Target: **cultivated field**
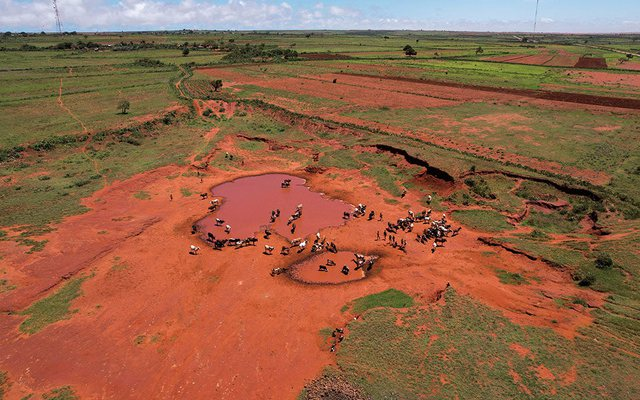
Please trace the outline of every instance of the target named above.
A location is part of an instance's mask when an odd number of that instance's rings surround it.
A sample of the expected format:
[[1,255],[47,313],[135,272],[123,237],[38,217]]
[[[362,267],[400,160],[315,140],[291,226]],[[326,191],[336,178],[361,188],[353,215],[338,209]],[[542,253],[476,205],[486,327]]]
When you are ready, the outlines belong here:
[[[636,399],[640,397],[640,78],[637,36],[540,35],[522,40],[511,35],[410,32],[181,32],[56,35],[5,34],[0,40],[0,399],[163,399],[186,398],[245,399],[371,399],[465,398]],[[407,44],[418,54],[404,55]]]

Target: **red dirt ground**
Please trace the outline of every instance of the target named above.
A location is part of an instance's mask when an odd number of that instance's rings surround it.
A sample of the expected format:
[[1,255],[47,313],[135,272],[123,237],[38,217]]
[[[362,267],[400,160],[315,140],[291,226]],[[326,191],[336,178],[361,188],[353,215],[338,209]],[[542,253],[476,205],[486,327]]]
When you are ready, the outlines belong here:
[[[202,100],[196,99],[192,101],[197,114],[206,118],[203,114],[207,109],[211,109],[213,115],[220,117],[224,115],[225,117],[229,118],[233,116],[235,112],[237,104],[234,102],[229,103],[221,101],[213,100]],[[224,112],[220,112],[221,109],[224,109]]]
[[352,105],[368,107],[410,108],[421,107],[439,107],[456,104],[457,103],[432,96],[428,97],[415,95],[411,92],[397,93],[392,96],[381,96],[381,89],[364,86],[357,86],[345,84],[334,84],[330,82],[335,78],[347,81],[344,77],[330,74],[318,76],[293,78],[289,77],[267,77],[263,79],[256,77],[249,77],[236,71],[220,68],[212,69],[202,69],[202,73],[215,75],[219,78],[229,82],[228,86],[243,84],[250,84],[305,95],[312,94],[316,97],[333,100],[348,102]]
[[532,55],[507,55],[483,58],[486,60],[491,61],[520,64],[533,65],[541,65],[567,67],[573,67],[579,59],[578,55],[567,52],[563,50],[560,50],[553,52],[546,50],[542,50],[538,54]]
[[579,58],[575,65],[576,68],[584,68],[603,69],[607,69],[607,64],[606,59],[599,57],[586,57],[584,56]]
[[[557,307],[552,299],[576,295],[597,306],[605,295],[576,288],[567,274],[506,251],[485,246],[475,239],[480,234],[466,229],[434,254],[410,239],[406,255],[375,240],[375,232],[382,229],[385,222],[354,220],[345,225],[320,231],[340,248],[382,256],[369,279],[336,286],[303,285],[285,276],[270,277],[271,268],[289,265],[293,258],[262,255],[263,239],[255,247],[217,252],[204,247],[199,256],[188,255],[189,246],[199,240],[190,234],[191,224],[206,214],[207,203],[197,196],[181,197],[179,188],[187,187],[196,193],[247,173],[212,170],[202,183],[193,175],[167,179],[188,169],[170,165],[109,186],[85,201],[92,211],[65,219],[54,232],[43,237],[50,240],[43,252],[27,255],[12,242],[0,242],[9,281],[19,287],[0,296],[3,311],[18,311],[57,288],[66,275],[93,274],[82,286],[83,295],[71,304],[77,311],[67,320],[60,321],[29,337],[18,332],[18,326],[25,317],[15,313],[0,316],[1,369],[7,371],[13,384],[8,398],[19,398],[33,391],[41,392],[63,385],[72,385],[82,398],[149,398],[160,399],[212,397],[218,399],[259,398],[294,399],[305,383],[314,378],[334,359],[317,333],[322,327],[343,325],[350,317],[339,312],[341,307],[352,299],[393,287],[415,296],[419,302],[430,303],[448,282],[458,291],[498,309],[517,323],[551,327],[566,337],[574,337],[576,329],[593,321],[587,310],[568,310]],[[365,200],[370,208],[390,219],[404,215],[406,205],[419,201],[411,193],[397,206],[386,204],[373,183],[361,177],[358,171],[343,171],[339,177],[303,174],[313,188],[352,204]],[[495,267],[541,279],[519,287],[501,285],[495,274]],[[239,151],[252,174],[273,172],[266,158]],[[132,196],[142,189],[152,195],[151,200],[139,200]],[[287,171],[296,170],[298,164],[288,163]]]
[[619,86],[632,88],[636,89],[640,88],[640,74],[607,72],[601,71],[570,71],[570,75],[574,81],[578,82],[587,83],[598,86]]
[[640,62],[628,62],[628,61],[621,64],[618,64],[614,66],[615,68],[620,69],[631,70],[636,71],[640,71]]
[[[340,115],[344,111],[354,106],[401,108],[436,107],[474,101],[511,103],[525,101],[540,106],[554,108],[576,108],[575,103],[537,98],[542,92],[479,87],[413,79],[344,73],[302,76],[295,78],[282,78],[275,75],[264,74],[264,78],[246,75],[239,71],[223,68],[199,70],[200,72],[231,80],[230,85],[249,84],[290,91],[294,93],[342,101],[350,105],[342,108],[313,106],[277,98],[270,98],[269,102],[293,111],[312,116],[320,116],[329,120],[367,126],[402,135],[414,135],[438,145],[492,158],[498,160],[509,161],[556,173],[565,174],[589,181],[595,184],[606,184],[611,178],[602,172],[581,169],[510,153],[498,148],[491,149],[465,142],[463,137],[454,139],[425,127],[418,133],[405,131],[400,128]],[[607,107],[581,104],[580,107],[599,111],[612,109]],[[586,96],[585,101],[600,101],[598,96]],[[547,92],[552,95],[563,99],[564,94]]]

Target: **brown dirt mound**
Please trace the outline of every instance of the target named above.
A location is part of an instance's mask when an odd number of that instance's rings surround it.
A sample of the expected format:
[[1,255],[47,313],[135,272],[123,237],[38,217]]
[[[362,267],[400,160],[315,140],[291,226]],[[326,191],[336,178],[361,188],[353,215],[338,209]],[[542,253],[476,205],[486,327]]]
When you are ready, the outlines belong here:
[[370,398],[363,394],[361,390],[353,386],[344,379],[340,377],[329,377],[325,376],[315,380],[305,387],[306,391],[306,396],[303,397],[304,400],[366,400]]
[[607,69],[608,67],[606,59],[599,57],[586,57],[584,56],[579,59],[575,65],[576,68],[582,68],[603,69]]

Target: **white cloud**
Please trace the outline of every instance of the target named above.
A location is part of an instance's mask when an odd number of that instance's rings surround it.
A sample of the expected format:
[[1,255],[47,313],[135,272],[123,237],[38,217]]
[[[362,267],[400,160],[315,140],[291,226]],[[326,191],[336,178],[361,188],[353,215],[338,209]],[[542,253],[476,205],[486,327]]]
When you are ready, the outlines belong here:
[[[277,3],[264,0],[230,0],[226,2],[207,0],[181,0],[176,3],[168,3],[158,0],[122,0],[116,4],[110,4],[103,0],[57,0],[64,28],[68,30],[115,29],[161,29],[170,27],[212,29],[224,29],[231,26],[246,29],[278,26],[291,20],[294,13],[292,6],[286,2]],[[53,30],[55,22],[51,0],[33,0],[29,2],[14,0],[0,0],[0,25],[5,29]]]
[[[178,0],[169,2],[165,0],[119,0],[116,4],[110,0],[58,0],[64,30],[83,31],[104,30],[203,29],[410,29],[443,30],[510,31],[529,31],[533,28],[530,20],[478,20],[466,18],[441,20],[430,16],[403,17],[395,14],[389,15],[385,10],[359,9],[335,5],[335,0],[314,3],[305,7],[280,0]],[[51,0],[0,0],[0,30],[53,31],[56,25]],[[640,27],[638,21],[592,20],[560,20],[542,17],[538,28],[549,30],[557,29],[567,32],[639,31]]]

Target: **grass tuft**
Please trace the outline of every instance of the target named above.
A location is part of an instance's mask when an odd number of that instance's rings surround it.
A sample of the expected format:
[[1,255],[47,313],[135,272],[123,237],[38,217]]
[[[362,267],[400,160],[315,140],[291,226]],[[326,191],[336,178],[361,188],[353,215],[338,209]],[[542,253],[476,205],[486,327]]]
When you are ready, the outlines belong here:
[[362,297],[353,301],[353,313],[361,313],[370,309],[380,307],[403,308],[412,306],[414,303],[413,298],[401,291],[392,288],[382,292]]
[[68,319],[71,313],[74,313],[70,309],[71,302],[82,294],[81,287],[82,283],[89,277],[87,276],[71,280],[55,293],[43,299],[37,301],[21,313],[23,315],[28,315],[28,318],[21,323],[19,328],[21,332],[29,334],[34,334],[40,331],[50,324],[64,319]]

